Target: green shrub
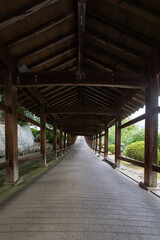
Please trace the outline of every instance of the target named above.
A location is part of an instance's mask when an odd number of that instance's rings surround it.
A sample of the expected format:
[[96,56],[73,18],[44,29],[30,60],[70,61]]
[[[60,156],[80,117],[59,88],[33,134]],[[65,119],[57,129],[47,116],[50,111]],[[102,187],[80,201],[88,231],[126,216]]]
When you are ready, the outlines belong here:
[[[144,141],[140,141],[133,143],[127,146],[126,150],[122,153],[122,155],[136,160],[143,161],[144,163],[144,152],[145,146]],[[160,164],[160,153],[158,149],[157,150],[157,163]]]
[[113,144],[108,146],[108,152],[109,150],[112,154],[115,153],[115,145]]
[[125,156],[126,156],[133,159],[141,161],[144,161],[144,141],[137,141],[139,142],[135,142],[127,146],[126,151],[125,149],[125,153],[123,151],[123,155],[125,154]]
[[49,143],[52,143],[53,141],[53,133],[48,131],[46,131],[46,138]]
[[31,128],[31,130],[35,140],[38,141],[40,141],[40,130],[37,130],[33,128]]

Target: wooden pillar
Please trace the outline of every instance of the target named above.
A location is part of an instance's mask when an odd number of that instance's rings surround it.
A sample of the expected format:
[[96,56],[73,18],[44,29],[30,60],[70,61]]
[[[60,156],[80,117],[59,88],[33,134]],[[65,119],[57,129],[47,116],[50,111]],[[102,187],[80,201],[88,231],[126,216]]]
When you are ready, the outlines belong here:
[[67,132],[67,149],[69,146],[69,134]]
[[119,129],[119,127],[121,124],[120,118],[118,118],[116,119],[115,128],[115,164],[117,168],[120,168],[120,161],[118,157],[120,155],[121,151],[121,129]]
[[46,116],[44,108],[41,108],[40,117],[40,122],[41,126],[40,133],[40,144],[42,157],[41,160],[41,166],[46,166],[47,162],[46,164]]
[[60,153],[62,156],[63,152],[63,131],[61,126],[60,128]]
[[93,136],[91,136],[91,151],[93,148]]
[[54,157],[57,161],[57,122],[55,121],[53,125],[54,131],[53,145],[54,155]]
[[100,132],[99,137],[99,158],[101,156],[102,144],[102,137],[101,136],[102,132]]
[[65,153],[67,149],[66,142],[66,133],[64,131],[64,151]]
[[94,152],[96,148],[96,135],[94,135]]
[[108,127],[105,127],[105,134],[104,147],[104,159],[105,161],[108,157]]
[[157,185],[157,173],[152,170],[152,167],[153,163],[157,164],[157,153],[158,125],[158,114],[153,114],[153,112],[152,112],[154,108],[158,107],[158,97],[159,81],[159,77],[158,75],[153,79],[151,81],[151,85],[150,87],[146,89],[146,111],[145,130],[145,158],[144,177],[144,184],[149,187],[156,187]]
[[13,183],[17,181],[19,177],[18,164],[18,144],[17,125],[17,89],[13,84],[12,73],[6,70],[5,73],[4,86],[5,104],[11,107],[11,112],[9,113],[5,113],[5,143],[6,157],[6,161],[10,163],[10,165],[6,170],[6,183]]
[[95,154],[97,152],[98,140],[98,134],[96,134],[96,143]]

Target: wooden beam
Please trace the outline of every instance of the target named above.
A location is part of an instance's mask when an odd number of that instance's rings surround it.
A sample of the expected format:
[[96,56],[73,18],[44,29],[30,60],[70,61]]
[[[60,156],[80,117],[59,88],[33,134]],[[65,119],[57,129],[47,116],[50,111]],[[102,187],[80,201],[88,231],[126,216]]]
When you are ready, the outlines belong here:
[[43,72],[31,73],[17,74],[14,79],[14,84],[19,87],[28,87],[55,86],[66,86],[64,87],[71,86],[94,86],[111,87],[132,88],[144,88],[148,86],[149,86],[149,81],[147,81],[146,77],[142,75],[133,73],[118,73],[116,72],[112,73],[96,71],[90,71],[86,72],[86,78],[84,79],[76,79],[75,73],[74,72],[66,71],[61,71],[59,72]]
[[97,21],[102,23],[120,32],[126,36],[130,37],[136,40],[137,41],[142,42],[146,45],[150,46],[150,47],[154,48],[160,44],[155,40],[154,39],[139,32],[137,32],[130,28],[125,25],[123,25],[118,22],[112,20],[99,14],[99,15],[92,11],[88,10],[87,12],[87,16],[96,20]]
[[68,92],[63,98],[63,96],[59,98],[61,99],[53,102],[51,102],[53,101],[49,102],[51,107],[51,109],[57,106],[59,106],[60,103],[64,103],[70,99],[71,99],[78,96],[78,93],[77,92],[73,93],[70,95]]
[[18,113],[18,118],[20,118],[20,119],[33,124],[34,125],[40,127],[41,125],[41,124],[30,118],[21,113]]
[[126,89],[118,96],[117,100],[117,104],[116,102],[117,106],[118,110],[119,108],[119,112],[134,96],[141,90],[137,89],[139,90],[135,89]]
[[23,8],[2,19],[1,18],[0,25],[0,29],[6,28],[7,27],[18,22],[23,20],[27,17],[32,15],[38,12],[39,11],[44,9],[59,1],[60,0],[44,0],[46,1],[38,0],[40,1],[35,1],[29,6]]
[[65,131],[70,130],[82,130],[80,129],[85,130],[92,130],[101,129],[101,127],[96,125],[85,125],[87,124],[83,125],[77,125],[79,124],[75,125],[67,124],[69,125],[63,125],[63,129],[67,130]]
[[145,61],[146,58],[147,60],[147,55],[145,55],[145,53],[135,50],[120,43],[114,40],[107,36],[107,37],[102,34],[97,33],[99,32],[94,32],[88,29],[87,30],[85,37],[88,38],[90,38],[95,41],[96,41],[102,45],[107,46],[114,49],[121,51],[121,53],[125,53],[129,54],[128,53],[135,57],[137,57],[144,61]]
[[160,74],[160,47],[157,47],[159,48],[155,49],[154,53],[153,53],[148,62],[148,74],[150,78],[151,79],[157,76],[157,74]]
[[88,57],[84,59],[85,63],[86,61],[88,65],[89,64],[93,69],[94,67],[93,71],[95,69],[101,71],[107,71],[111,72],[115,71],[111,68],[113,67],[108,67],[104,66],[97,62],[93,60]]
[[115,111],[113,109],[109,108],[92,107],[92,108],[90,107],[81,106],[74,108],[70,107],[62,108],[47,108],[46,112],[48,113],[65,114],[87,114],[104,115],[115,115]]
[[62,58],[68,55],[69,54],[74,53],[76,50],[77,49],[73,46],[70,47],[66,49],[63,49],[63,52],[62,50],[59,52],[53,54],[55,55],[48,56],[35,63],[33,63],[29,65],[28,66],[29,70],[31,71],[35,71],[35,69],[42,67],[46,64],[51,63],[49,62],[57,61],[57,60]]
[[125,161],[133,164],[141,167],[144,167],[144,162],[136,160],[130,158],[124,157],[120,155],[119,154],[118,159],[119,159],[123,161]]
[[103,49],[103,50],[97,47],[92,45],[93,44],[87,44],[86,42],[85,47],[86,51],[88,51],[95,54],[96,56],[101,57],[106,57],[110,59],[113,63],[118,64],[125,67],[126,68],[135,72],[140,72],[140,67],[131,62],[127,62],[129,61],[123,59],[118,56],[114,55]]
[[81,74],[82,70],[83,72],[83,63],[84,47],[84,39],[85,27],[85,23],[86,7],[86,0],[78,0],[78,73],[80,78]]
[[5,100],[5,104],[11,107],[12,111],[9,113],[5,113],[5,142],[6,158],[6,162],[9,162],[9,167],[6,168],[6,182],[9,183],[13,183],[17,181],[19,177],[18,162],[18,144],[17,125],[18,124],[17,117],[17,91],[16,87],[13,84],[12,73],[6,70],[5,73],[4,90]]
[[[86,56],[85,60],[90,62],[91,66],[94,64],[98,64],[97,67],[98,67],[99,64],[99,67],[100,69],[98,70],[103,71],[116,72],[117,70],[118,69],[114,66],[110,64],[102,62],[102,60],[101,60],[96,57],[92,56],[93,54],[92,55],[90,51],[87,52],[86,50]],[[121,72],[119,69],[118,72]]]
[[0,63],[5,67],[9,69],[10,71],[15,72],[16,72],[16,61],[12,55],[10,54],[8,50],[2,42],[0,42]]
[[90,120],[90,118],[88,119],[71,120],[73,119],[63,120],[63,118],[62,117],[61,123],[64,127],[69,124],[73,125],[71,126],[80,125],[87,125],[91,126],[98,125],[104,125],[105,123],[104,119],[102,120],[96,119],[92,120],[92,117]]
[[160,25],[160,20],[159,22],[160,16],[160,15],[157,11],[153,10],[152,9],[147,7],[139,2],[139,3],[134,2],[136,1],[126,0],[120,0],[122,1],[116,0],[105,0],[106,2],[110,2],[112,4],[116,5],[116,6],[134,14],[151,22],[155,24]]
[[71,87],[65,88],[61,90],[57,93],[54,94],[51,92],[49,97],[47,97],[47,101],[49,101],[53,99],[55,100],[56,103],[58,99],[59,100],[58,96],[59,97],[64,98],[64,94],[68,92],[72,92],[70,91],[76,88],[73,86]]
[[28,88],[28,90],[37,100],[42,106],[46,106],[47,104],[45,97],[43,97],[43,95],[35,88]]
[[11,107],[1,102],[0,103],[0,110],[1,110],[7,113],[11,113]]
[[136,123],[145,119],[146,118],[146,114],[144,114],[136,118],[131,120],[132,121],[129,121],[126,123],[119,126],[119,129],[122,129]]
[[[71,64],[72,64],[71,69],[73,67],[73,63],[74,65],[77,61],[77,58],[73,58],[73,57],[70,59],[65,60],[65,63],[61,64],[59,64],[59,65],[55,67],[54,66],[49,70],[52,71],[57,71],[64,70],[65,67]],[[76,68],[77,67],[74,67],[74,71]],[[71,70],[70,68],[69,70]]]
[[70,40],[73,40],[75,38],[75,34],[67,34],[69,35],[64,35],[56,39],[46,43],[40,46],[39,46],[36,48],[26,52],[21,55],[20,55],[17,57],[18,63],[23,63],[26,59],[31,58],[32,58],[37,55],[42,53],[47,50],[47,51],[52,49],[53,48],[59,47],[60,45]]
[[16,38],[6,43],[7,47],[12,48],[26,41],[28,41],[32,39],[33,38],[37,37],[41,34],[43,34],[47,31],[56,27],[62,24],[66,23],[66,21],[73,19],[74,15],[73,11],[68,13],[60,17],[55,20],[51,20],[45,23],[40,25],[41,26],[36,27],[33,29],[25,33],[20,35]]

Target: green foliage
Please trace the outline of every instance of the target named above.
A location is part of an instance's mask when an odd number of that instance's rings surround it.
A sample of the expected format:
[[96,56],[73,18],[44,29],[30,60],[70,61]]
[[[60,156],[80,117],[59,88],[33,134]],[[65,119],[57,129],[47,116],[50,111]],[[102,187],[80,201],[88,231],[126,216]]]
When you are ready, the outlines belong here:
[[[144,129],[140,129],[134,124],[131,125],[121,130],[121,142],[124,146],[124,148],[125,150],[127,146],[134,142],[140,141],[144,141],[145,135]],[[115,144],[115,126],[112,126],[109,130],[109,144]],[[122,125],[132,119],[130,118],[132,117],[128,117],[122,121]],[[160,148],[160,134],[159,136],[159,150]]]
[[125,153],[125,156],[136,160],[143,161],[144,161],[144,141],[140,141],[138,142],[132,143],[129,145],[127,147],[124,154],[124,152],[123,151],[123,156]]
[[110,128],[109,129],[109,145],[115,144],[115,125]]
[[[139,142],[135,142],[127,146],[126,150],[122,153],[122,155],[136,160],[143,161],[144,163],[144,150],[145,146],[144,141],[137,141]],[[158,149],[157,150],[157,163],[160,164],[160,153]]]
[[138,127],[137,128],[135,124],[134,124],[132,125],[131,125],[123,129],[122,128],[121,135],[121,141],[124,145],[124,148],[128,147],[127,146],[135,141],[133,137],[133,135],[134,137],[139,130]]
[[108,146],[108,151],[112,153],[113,155],[115,152],[115,145],[113,144]]
[[132,142],[144,141],[145,139],[145,129],[139,129],[133,134],[132,138]]
[[40,130],[37,130],[33,128],[31,128],[32,133],[34,137],[35,141],[40,141]]
[[46,131],[46,138],[50,144],[51,143],[53,142],[53,133],[48,131]]
[[1,101],[0,102],[3,103],[4,103],[4,94],[2,94],[1,97]]

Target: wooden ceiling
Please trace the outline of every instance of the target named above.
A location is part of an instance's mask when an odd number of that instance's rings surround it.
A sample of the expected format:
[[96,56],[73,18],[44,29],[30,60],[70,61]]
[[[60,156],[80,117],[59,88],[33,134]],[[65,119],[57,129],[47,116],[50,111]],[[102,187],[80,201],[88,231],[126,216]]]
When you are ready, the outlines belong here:
[[[50,124],[56,118],[66,132],[77,134],[91,134],[104,129],[105,124],[112,125],[116,117],[117,110],[121,113],[122,119],[128,116],[144,105],[145,101],[145,88],[148,86],[150,77],[157,73],[158,68],[154,71],[149,66],[154,65],[154,59],[156,53],[159,60],[160,32],[160,6],[159,1],[155,0],[65,0],[26,0],[20,1],[0,0],[0,59],[2,64],[0,68],[1,92],[3,92],[4,65],[7,65],[14,73],[14,81],[18,88],[18,103],[39,117],[40,107],[45,107],[47,112],[47,120]],[[28,69],[29,73],[20,74],[15,72],[15,66],[21,66],[26,65]]]

